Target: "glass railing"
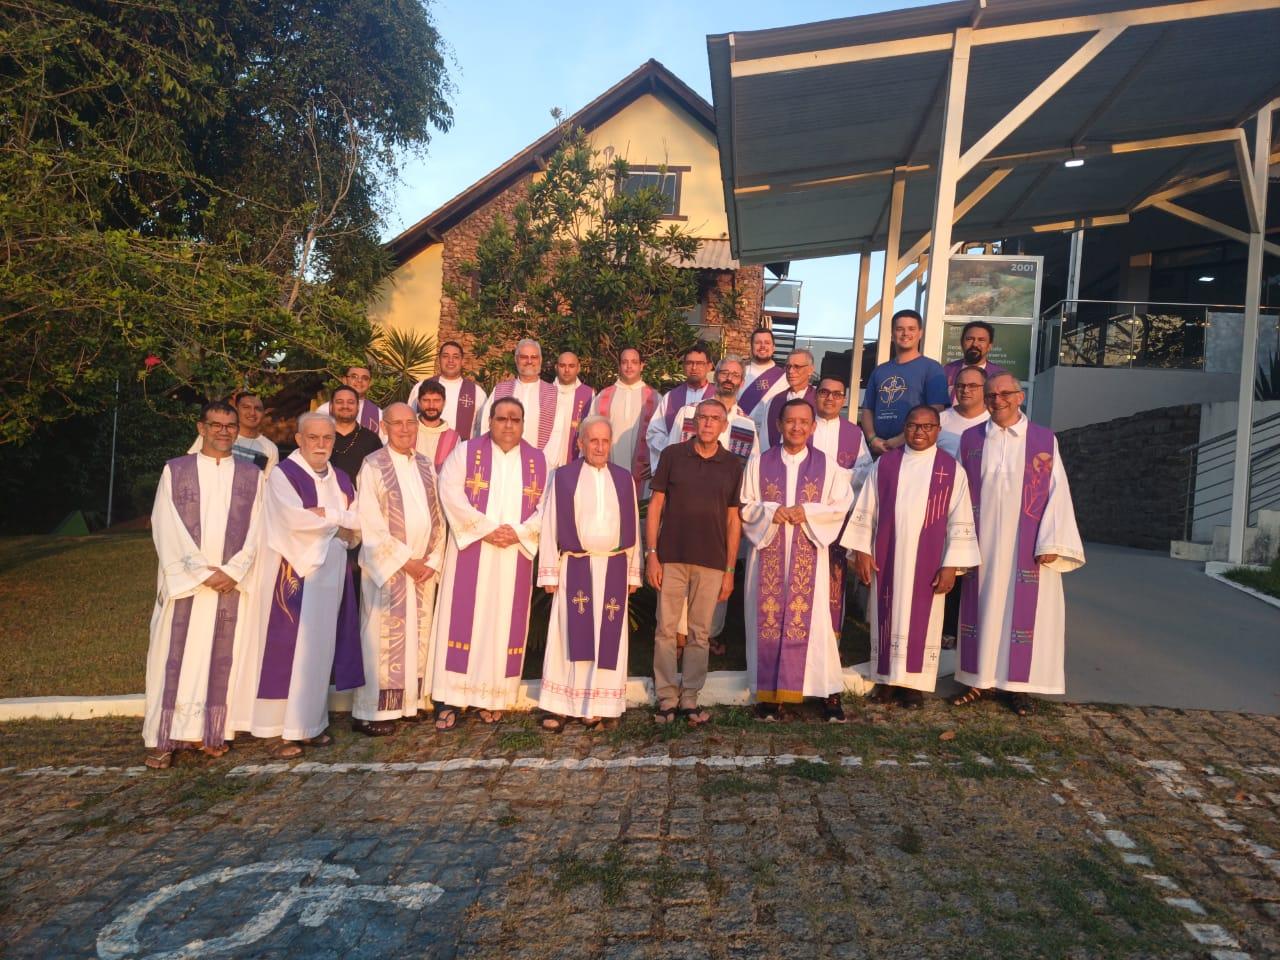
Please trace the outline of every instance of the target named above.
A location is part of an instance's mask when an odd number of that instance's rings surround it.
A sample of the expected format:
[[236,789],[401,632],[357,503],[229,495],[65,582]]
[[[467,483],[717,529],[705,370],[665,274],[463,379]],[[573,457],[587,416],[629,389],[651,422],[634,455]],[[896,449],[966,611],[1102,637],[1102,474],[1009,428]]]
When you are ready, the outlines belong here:
[[1211,312],[1241,312],[1243,307],[1200,304],[1073,300],[1066,300],[1054,305],[1042,315],[1038,355],[1040,371],[1055,365],[1082,367],[1117,367],[1196,370],[1204,368],[1206,332]]
[[764,311],[770,313],[798,313],[799,307],[802,282],[794,280],[774,280],[765,282],[764,297]]

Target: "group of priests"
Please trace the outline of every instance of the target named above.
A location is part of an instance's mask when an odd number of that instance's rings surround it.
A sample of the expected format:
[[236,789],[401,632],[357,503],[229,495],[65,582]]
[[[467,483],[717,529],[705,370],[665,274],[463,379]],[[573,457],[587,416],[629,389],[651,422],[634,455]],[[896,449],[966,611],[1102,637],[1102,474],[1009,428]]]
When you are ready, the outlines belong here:
[[[482,723],[497,723],[518,700],[534,589],[553,595],[538,701],[545,730],[560,731],[571,717],[592,728],[615,720],[627,707],[629,597],[646,581],[660,593],[654,659],[658,722],[710,720],[696,702],[743,554],[747,668],[758,720],[774,722],[805,697],[819,697],[828,720],[842,722],[846,680],[838,646],[849,570],[869,588],[870,661],[856,668],[877,685],[877,697],[912,707],[934,686],[946,633],[957,637],[958,706],[1001,692],[1020,715],[1031,707],[1027,694],[1064,693],[1062,574],[1084,563],[1064,472],[1053,433],[1027,420],[1019,381],[985,361],[993,331],[966,331],[964,364],[949,370],[918,354],[920,317],[905,310],[894,318],[895,359],[870,380],[860,426],[841,414],[849,394],[841,378],[817,377],[809,350],[795,350],[778,366],[771,331],[756,330],[746,360],[691,347],[682,358],[686,380],[663,395],[643,381],[644,359],[631,347],[619,354],[617,380],[597,393],[580,381],[578,356],[566,350],[555,359],[556,381],[542,380],[543,349],[531,339],[514,346],[515,376],[486,390],[463,374],[464,350],[453,340],[441,346],[438,374],[383,411],[367,398],[369,369],[353,366],[322,408],[297,418],[295,451],[284,458],[260,433],[262,402],[250,393],[204,405],[191,451],[165,465],[151,517],[160,570],[147,667],[145,735],[148,767],[167,768],[178,749],[220,756],[237,733],[279,739],[274,755],[287,760],[329,742],[329,691],[351,691],[353,727],[371,736],[385,736],[433,711],[436,730],[448,732],[468,710]],[[640,505],[651,498],[647,530],[640,527]]]

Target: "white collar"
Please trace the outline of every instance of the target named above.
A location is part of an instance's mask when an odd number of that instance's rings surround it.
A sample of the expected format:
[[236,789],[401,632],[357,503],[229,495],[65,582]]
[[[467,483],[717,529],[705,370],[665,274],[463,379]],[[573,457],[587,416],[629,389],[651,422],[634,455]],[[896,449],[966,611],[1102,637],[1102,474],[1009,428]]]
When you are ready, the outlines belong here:
[[781,447],[781,454],[785,463],[790,464],[798,464],[802,462],[809,453],[808,448],[804,448],[800,451],[796,453],[791,453],[787,451],[785,447]]
[[1020,414],[1018,421],[1006,428],[1001,427],[992,419],[987,420],[987,431],[989,436],[993,432],[1002,430],[1016,437],[1020,437],[1025,433],[1027,421],[1025,414]]

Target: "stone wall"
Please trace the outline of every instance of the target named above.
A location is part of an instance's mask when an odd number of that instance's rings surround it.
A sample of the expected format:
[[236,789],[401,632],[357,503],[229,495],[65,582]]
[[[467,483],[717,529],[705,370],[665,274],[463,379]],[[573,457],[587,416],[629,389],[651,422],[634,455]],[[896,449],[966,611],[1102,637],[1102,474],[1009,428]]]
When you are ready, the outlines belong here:
[[1182,539],[1188,475],[1188,459],[1181,449],[1199,442],[1200,408],[1197,404],[1162,408],[1058,433],[1059,448],[1068,477],[1080,532],[1085,540],[1167,551],[1171,540]]
[[[449,285],[469,282],[459,270],[463,263],[474,258],[479,239],[500,215],[510,220],[516,204],[527,195],[528,181],[527,177],[518,181],[502,193],[445,232],[442,262],[443,287],[438,338],[442,342],[453,339],[462,342],[468,358],[474,357],[474,339],[460,334],[458,328],[457,303],[446,293]],[[739,323],[724,330],[724,350],[731,353],[749,354],[750,333],[759,324],[763,305],[763,266],[746,266],[737,270],[705,271],[701,285],[705,305],[704,320],[707,324],[723,323],[716,308],[717,292],[735,290],[740,294]],[[469,362],[468,369],[475,369]]]

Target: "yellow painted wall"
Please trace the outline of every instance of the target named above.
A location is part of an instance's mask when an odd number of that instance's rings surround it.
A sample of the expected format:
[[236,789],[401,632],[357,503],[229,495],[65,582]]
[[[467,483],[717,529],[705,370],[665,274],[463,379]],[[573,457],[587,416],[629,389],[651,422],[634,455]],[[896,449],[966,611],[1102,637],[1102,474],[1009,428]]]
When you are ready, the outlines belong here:
[[396,269],[382,285],[370,305],[368,315],[370,320],[377,325],[402,329],[432,336],[438,336],[441,309],[443,244],[433,243]]
[[610,147],[631,164],[689,166],[691,170],[683,174],[680,213],[688,218],[679,224],[692,235],[704,239],[728,238],[724,198],[716,140],[714,134],[675,103],[660,95],[644,94],[589,133],[595,150],[605,151]]

